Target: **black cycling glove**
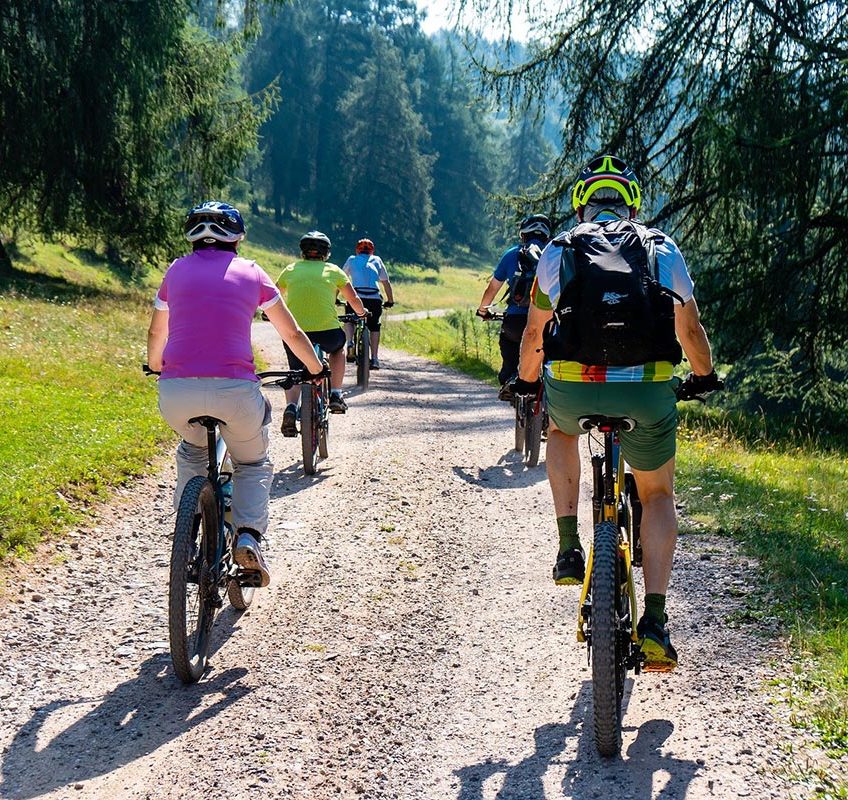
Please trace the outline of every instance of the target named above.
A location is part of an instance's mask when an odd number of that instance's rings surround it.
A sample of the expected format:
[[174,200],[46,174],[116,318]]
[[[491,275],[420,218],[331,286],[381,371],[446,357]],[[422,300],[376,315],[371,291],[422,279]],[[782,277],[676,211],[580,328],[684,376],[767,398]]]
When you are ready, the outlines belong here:
[[689,373],[685,379],[678,387],[676,391],[677,398],[681,400],[702,399],[701,396],[708,393],[719,390],[724,389],[724,381],[717,376],[715,369],[707,375],[698,375],[694,373]]
[[394,305],[394,301],[386,301],[382,304],[384,308],[390,308]]
[[514,395],[535,395],[538,391],[541,385],[540,379],[532,382],[525,381],[517,377],[510,385],[510,387]]

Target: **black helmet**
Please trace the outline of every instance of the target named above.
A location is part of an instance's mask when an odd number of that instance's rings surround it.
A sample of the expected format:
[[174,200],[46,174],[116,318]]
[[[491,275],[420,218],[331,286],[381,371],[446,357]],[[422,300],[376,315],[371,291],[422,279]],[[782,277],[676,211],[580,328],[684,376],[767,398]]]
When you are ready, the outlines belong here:
[[534,238],[543,238],[547,241],[550,237],[550,229],[551,225],[548,216],[541,214],[535,214],[525,218],[521,223],[519,232],[522,240]]
[[300,240],[300,250],[304,257],[316,259],[324,259],[328,257],[331,249],[331,241],[325,234],[317,230],[313,230],[304,235]]

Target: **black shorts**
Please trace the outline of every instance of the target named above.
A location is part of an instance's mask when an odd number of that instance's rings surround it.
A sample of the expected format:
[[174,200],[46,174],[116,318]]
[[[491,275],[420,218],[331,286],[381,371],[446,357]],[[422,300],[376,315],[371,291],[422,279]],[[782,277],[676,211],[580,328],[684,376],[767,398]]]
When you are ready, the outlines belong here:
[[[359,296],[366,310],[371,312],[366,321],[366,325],[369,331],[375,332],[380,330],[381,326],[380,320],[383,308],[383,302],[381,298],[375,297]],[[355,313],[350,304],[346,304],[346,313]]]
[[[307,336],[314,345],[318,345],[326,355],[335,354],[345,346],[346,338],[343,330],[341,327],[322,331],[306,332]],[[284,346],[287,356],[290,369],[294,370],[304,368],[304,364],[291,350],[284,341]]]

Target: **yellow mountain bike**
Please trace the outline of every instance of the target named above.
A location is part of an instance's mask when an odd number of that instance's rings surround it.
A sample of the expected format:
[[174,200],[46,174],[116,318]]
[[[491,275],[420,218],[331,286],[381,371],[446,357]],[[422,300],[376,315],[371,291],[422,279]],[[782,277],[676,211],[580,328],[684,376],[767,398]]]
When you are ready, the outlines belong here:
[[594,539],[587,558],[585,576],[578,608],[577,641],[587,643],[592,670],[594,725],[594,739],[599,752],[605,756],[615,756],[621,745],[621,707],[627,670],[641,672],[643,661],[636,634],[637,607],[633,574],[633,553],[638,544],[634,539],[634,507],[640,510],[634,477],[626,472],[618,437],[620,431],[632,430],[636,423],[631,418],[594,415],[580,418],[579,425],[585,431],[598,430],[603,436],[603,452],[592,455]]
[[[594,739],[599,752],[606,757],[618,754],[621,746],[621,708],[627,671],[665,672],[671,668],[658,664],[647,665],[638,643],[636,623],[638,619],[633,570],[643,562],[640,538],[641,508],[634,476],[626,469],[619,441],[619,432],[633,430],[637,424],[632,418],[592,415],[579,418],[579,427],[588,432],[595,430],[603,434],[603,452],[592,454],[593,504],[594,536],[586,564],[584,581],[578,606],[577,640],[587,644],[592,668]],[[683,382],[674,388],[678,400],[706,400]],[[708,391],[723,388],[722,382]]]

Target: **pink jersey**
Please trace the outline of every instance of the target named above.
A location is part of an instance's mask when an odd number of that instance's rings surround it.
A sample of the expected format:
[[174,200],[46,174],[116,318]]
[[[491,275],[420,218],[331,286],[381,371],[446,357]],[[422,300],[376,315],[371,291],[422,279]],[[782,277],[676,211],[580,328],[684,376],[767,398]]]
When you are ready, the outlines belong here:
[[251,324],[257,308],[265,309],[280,301],[279,292],[271,279],[256,263],[239,257],[232,252],[214,249],[203,249],[175,260],[170,266],[157,293],[155,308],[168,311],[168,338],[163,357],[162,378],[212,377],[256,380],[251,343]]

